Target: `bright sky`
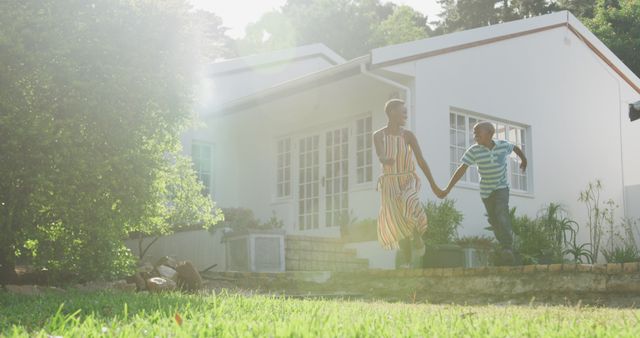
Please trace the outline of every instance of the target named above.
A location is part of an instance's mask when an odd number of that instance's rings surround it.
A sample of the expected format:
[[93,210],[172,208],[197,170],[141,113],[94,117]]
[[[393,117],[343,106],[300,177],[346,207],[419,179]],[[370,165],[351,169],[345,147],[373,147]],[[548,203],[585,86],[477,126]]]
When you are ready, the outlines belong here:
[[[229,28],[227,34],[234,38],[239,38],[245,35],[244,29],[248,23],[255,22],[265,13],[271,10],[280,8],[287,0],[188,0],[195,8],[209,11],[214,13],[223,19],[223,25]],[[402,0],[384,1],[382,3],[392,2],[401,5],[407,5],[427,15],[429,22],[439,19],[437,16],[440,12],[440,5],[434,0]]]

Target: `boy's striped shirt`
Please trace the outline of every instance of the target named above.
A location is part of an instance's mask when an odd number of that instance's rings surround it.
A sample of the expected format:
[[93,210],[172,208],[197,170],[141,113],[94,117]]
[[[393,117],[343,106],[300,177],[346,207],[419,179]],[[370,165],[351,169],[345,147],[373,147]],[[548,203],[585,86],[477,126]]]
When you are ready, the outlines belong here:
[[514,145],[504,140],[494,140],[495,145],[491,150],[482,145],[476,144],[467,149],[460,161],[468,166],[477,165],[479,174],[481,178],[480,183],[480,193],[482,198],[487,198],[495,190],[508,187],[507,162],[509,154],[513,151]]

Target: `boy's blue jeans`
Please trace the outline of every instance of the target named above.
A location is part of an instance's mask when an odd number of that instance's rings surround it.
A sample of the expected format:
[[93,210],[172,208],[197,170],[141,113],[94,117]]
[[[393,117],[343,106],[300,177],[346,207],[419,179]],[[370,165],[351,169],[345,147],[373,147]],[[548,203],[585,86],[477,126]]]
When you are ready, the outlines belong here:
[[495,235],[502,248],[508,250],[512,250],[513,238],[513,234],[511,220],[508,203],[509,201],[509,188],[502,188],[493,191],[489,197],[482,199],[488,215],[488,220],[492,227]]

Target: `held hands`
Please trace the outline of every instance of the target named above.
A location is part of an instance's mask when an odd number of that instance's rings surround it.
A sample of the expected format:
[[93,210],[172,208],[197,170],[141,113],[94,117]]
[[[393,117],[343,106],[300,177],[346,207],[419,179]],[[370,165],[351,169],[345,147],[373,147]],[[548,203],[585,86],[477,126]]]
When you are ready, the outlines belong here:
[[438,198],[442,199],[446,197],[448,195],[449,191],[445,189],[445,190],[440,189],[437,185],[433,184],[431,187],[434,193]]
[[441,199],[443,199],[448,195],[449,191],[448,189],[442,190],[436,187],[436,189],[434,189],[434,192],[437,197]]

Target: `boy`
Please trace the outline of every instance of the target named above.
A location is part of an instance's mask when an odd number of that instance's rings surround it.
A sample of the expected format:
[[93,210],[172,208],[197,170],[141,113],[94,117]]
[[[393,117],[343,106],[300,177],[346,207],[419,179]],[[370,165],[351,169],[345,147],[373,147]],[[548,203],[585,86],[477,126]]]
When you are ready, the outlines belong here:
[[508,156],[513,150],[521,161],[520,169],[524,172],[527,165],[527,160],[522,150],[518,147],[504,140],[492,140],[496,128],[489,122],[479,122],[474,127],[474,138],[476,144],[467,149],[461,160],[462,164],[457,168],[445,189],[438,197],[445,198],[451,190],[464,174],[469,166],[477,165],[480,177],[480,193],[487,212],[490,228],[494,233],[502,249],[502,256],[506,264],[517,264],[519,260],[513,250],[513,235],[508,203],[509,197],[509,189],[507,167]]

